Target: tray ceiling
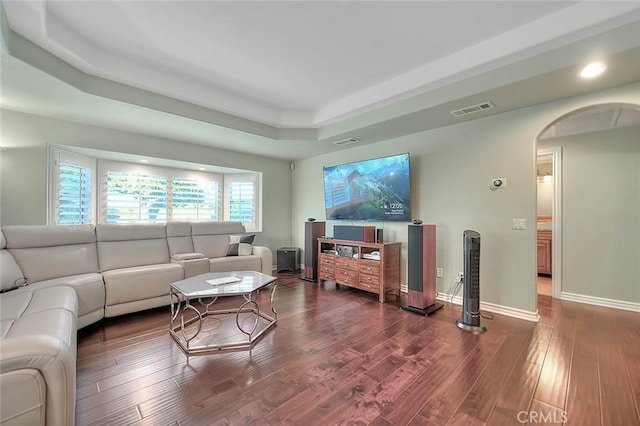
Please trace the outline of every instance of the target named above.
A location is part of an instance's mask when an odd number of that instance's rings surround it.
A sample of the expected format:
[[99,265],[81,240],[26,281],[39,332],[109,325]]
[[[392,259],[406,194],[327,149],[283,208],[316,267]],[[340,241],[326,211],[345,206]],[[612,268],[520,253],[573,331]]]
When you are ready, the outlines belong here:
[[[587,40],[602,37],[600,46],[614,46],[598,53],[606,56],[637,48],[640,42],[607,40],[606,34],[626,27],[626,36],[640,18],[637,2],[569,2],[565,1],[479,2],[374,2],[168,1],[146,2],[116,1],[6,1],[2,2],[11,31],[88,76],[100,78],[256,123],[252,135],[281,140],[309,140],[338,139],[356,130],[441,105],[451,110],[473,104],[471,97],[494,90],[571,68],[599,52],[589,52]],[[16,99],[2,105],[12,109],[28,109],[15,80],[10,82]],[[513,108],[548,100],[523,91]],[[476,98],[476,102],[493,101],[496,110],[477,115],[502,112],[510,101],[498,102],[490,97]],[[315,146],[303,147],[292,154],[298,158],[323,152]],[[560,57],[551,53],[579,44],[582,51]],[[15,54],[22,61],[52,75],[37,62]],[[89,85],[71,82],[80,92],[92,94]],[[234,129],[214,120],[196,118],[206,124]],[[608,85],[622,84],[634,80],[628,75]],[[312,130],[299,138],[290,129]],[[434,125],[450,124],[452,119],[444,123],[434,119]],[[111,95],[99,93],[100,98],[110,99]]]

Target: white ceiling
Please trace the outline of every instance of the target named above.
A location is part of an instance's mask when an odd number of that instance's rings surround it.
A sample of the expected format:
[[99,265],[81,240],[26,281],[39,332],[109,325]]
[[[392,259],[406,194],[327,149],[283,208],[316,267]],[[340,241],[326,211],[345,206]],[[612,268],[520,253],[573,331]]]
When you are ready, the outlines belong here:
[[[409,132],[454,123],[448,111],[479,102],[492,101],[497,108],[488,114],[640,80],[640,2],[589,1],[495,1],[404,2],[320,1],[79,1],[2,1],[10,31],[66,62],[83,75],[115,82],[184,102],[156,109],[162,100],[97,90],[98,85],[63,77],[23,48],[25,43],[13,43],[2,63],[3,108],[153,134],[157,133],[187,141],[286,159],[302,158],[337,149],[331,142],[353,134],[367,143]],[[591,59],[611,58],[625,64],[604,83],[581,86],[575,79],[577,67]],[[414,116],[415,122],[399,130],[397,120]]]

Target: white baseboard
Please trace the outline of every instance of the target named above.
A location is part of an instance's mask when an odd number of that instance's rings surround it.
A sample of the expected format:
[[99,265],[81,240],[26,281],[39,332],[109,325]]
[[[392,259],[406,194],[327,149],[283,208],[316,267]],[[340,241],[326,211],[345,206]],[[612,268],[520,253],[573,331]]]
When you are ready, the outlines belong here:
[[[540,316],[537,312],[533,312],[511,307],[480,301],[480,309],[486,311],[532,322],[540,322]],[[462,296],[455,296],[452,298],[448,295],[439,292],[436,298],[441,301],[458,305],[462,305]]]
[[599,306],[630,311],[635,312],[640,312],[640,303],[631,302],[605,298],[584,295],[565,292],[561,292],[561,299],[568,301]]

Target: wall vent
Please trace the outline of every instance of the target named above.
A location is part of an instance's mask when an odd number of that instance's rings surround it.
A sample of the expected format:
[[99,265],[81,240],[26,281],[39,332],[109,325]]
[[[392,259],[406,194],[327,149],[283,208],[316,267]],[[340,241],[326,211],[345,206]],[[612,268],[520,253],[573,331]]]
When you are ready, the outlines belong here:
[[490,102],[485,102],[478,104],[469,106],[455,110],[449,112],[455,117],[459,117],[494,108],[494,105]]
[[335,145],[347,145],[359,142],[361,140],[354,138],[349,138],[341,140],[340,140],[333,142]]

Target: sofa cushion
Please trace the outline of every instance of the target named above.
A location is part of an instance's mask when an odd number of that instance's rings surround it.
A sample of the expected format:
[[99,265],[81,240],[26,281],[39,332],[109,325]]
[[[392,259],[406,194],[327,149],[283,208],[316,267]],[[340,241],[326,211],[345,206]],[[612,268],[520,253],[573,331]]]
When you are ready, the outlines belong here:
[[[15,293],[4,293],[0,299],[0,319],[2,323],[2,333],[1,338],[18,337],[34,334],[40,334],[51,335],[62,340],[69,345],[75,342],[77,307],[77,295],[71,287],[58,286],[31,292]],[[68,313],[59,312],[64,311]]]
[[170,259],[167,243],[165,226],[160,224],[151,224],[139,225],[100,225],[96,226],[99,265],[101,272],[123,268],[169,263]]
[[191,253],[194,251],[191,236],[191,223],[187,222],[170,222],[166,224],[167,239],[170,256],[174,257],[174,255],[184,253]]
[[[101,274],[97,273],[90,273],[65,277],[42,281],[17,289],[16,293],[28,292],[46,288],[61,286],[68,286],[72,288],[76,291],[78,300],[78,327],[81,328],[102,318],[104,309],[105,297],[104,282]],[[84,318],[87,314],[92,314],[90,318]]]
[[166,295],[167,299],[167,304],[169,304],[169,287],[170,283],[184,279],[184,270],[179,264],[167,263],[167,264],[143,266],[106,271],[103,274],[105,285],[105,305],[107,306],[152,298],[154,297]]
[[[60,286],[48,288],[20,294],[6,293],[0,297],[2,321],[2,338],[0,344],[2,393],[1,424],[35,424],[74,425],[76,385],[76,315],[77,310],[76,293],[72,288]],[[22,405],[6,405],[16,397],[23,398]],[[17,388],[30,393],[16,396]],[[10,389],[11,397],[7,392],[6,384]],[[26,412],[22,411],[25,407],[30,409]]]
[[82,244],[66,245],[44,247],[9,249],[23,273],[28,282],[34,282],[73,275],[99,272],[98,267],[96,248],[95,243],[86,243]]
[[229,243],[229,235],[194,235],[192,238],[195,252],[203,253],[205,257],[212,258],[225,257],[227,254]]
[[4,399],[0,405],[0,423],[7,426],[16,425],[46,425],[46,384],[42,375],[35,369],[24,368],[6,373],[1,375],[0,386],[0,393]]
[[191,223],[191,235],[206,235],[239,234],[245,234],[245,228],[240,221],[209,221],[207,222],[195,222]]
[[96,239],[95,228],[91,225],[79,225],[77,226],[9,226],[3,227],[2,231],[6,240],[6,247],[12,255],[27,281],[32,282],[78,274],[99,272],[95,244]]
[[96,236],[98,242],[113,241],[144,240],[166,239],[166,227],[162,224],[104,224],[96,226]]
[[255,271],[262,272],[262,259],[260,256],[250,255],[248,256],[236,256],[220,258],[213,258],[209,260],[210,264],[210,272],[217,272],[248,271]]
[[95,227],[92,225],[67,225],[63,226],[3,226],[2,231],[6,240],[6,247],[10,249],[14,249],[40,247],[49,247],[65,245],[70,245],[90,243],[96,243],[96,238]]
[[0,249],[0,290],[7,290],[19,287],[25,284],[26,281],[20,269],[15,260],[8,250]]
[[100,269],[103,272],[117,269],[158,264],[169,263],[170,261],[166,239],[156,239],[154,240],[143,240],[98,242],[98,253]]
[[241,222],[231,221],[210,221],[208,222],[195,222],[191,224],[192,228],[191,233],[195,252],[203,253],[206,257],[210,258],[225,257],[229,246],[229,236],[233,234],[244,234],[245,229]]

